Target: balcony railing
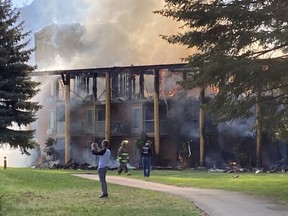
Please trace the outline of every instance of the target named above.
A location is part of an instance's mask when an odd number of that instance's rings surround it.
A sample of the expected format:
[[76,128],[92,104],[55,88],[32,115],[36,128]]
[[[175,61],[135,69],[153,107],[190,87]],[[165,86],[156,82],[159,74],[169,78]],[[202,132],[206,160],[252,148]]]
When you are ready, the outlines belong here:
[[104,138],[105,134],[105,121],[96,121],[96,129],[95,127],[96,131],[96,136],[103,136]]
[[[143,131],[146,133],[153,133],[154,131],[154,120],[146,120],[144,121],[143,122]],[[168,128],[167,121],[165,120],[160,120],[159,124],[160,128],[160,133],[163,134],[167,134],[168,132]]]
[[[92,134],[94,133],[93,128],[93,127],[86,125],[88,124],[75,123],[71,123],[70,130],[71,135],[79,135]],[[64,136],[65,132],[65,122],[57,122],[57,135],[60,136]]]
[[[130,133],[129,126],[128,128],[128,123],[119,121],[112,121],[111,124],[111,134],[114,135],[126,135]],[[105,133],[105,121],[97,121],[96,124],[96,134],[99,135],[104,135]]]
[[[71,123],[71,125],[70,129],[71,135],[77,135],[94,134],[97,136],[104,136],[105,134],[105,121],[96,121],[95,127],[95,131],[94,128],[85,124],[77,123]],[[111,121],[111,135],[120,135],[118,136],[124,135],[128,135],[131,133],[131,129],[129,126],[128,122],[115,121]],[[145,120],[147,121],[143,121],[143,132],[148,133],[153,133],[154,131],[154,120]],[[65,132],[65,122],[57,122],[57,135],[60,136],[64,136]],[[160,133],[162,134],[166,134],[168,133],[167,122],[168,121],[162,120],[160,122]]]

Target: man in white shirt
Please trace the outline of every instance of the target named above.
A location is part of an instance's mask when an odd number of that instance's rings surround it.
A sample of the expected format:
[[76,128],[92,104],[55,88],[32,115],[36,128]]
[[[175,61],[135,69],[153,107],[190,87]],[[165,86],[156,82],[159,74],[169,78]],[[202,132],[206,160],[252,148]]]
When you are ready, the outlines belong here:
[[108,197],[107,184],[106,179],[106,175],[108,168],[108,167],[110,160],[111,152],[108,148],[109,144],[108,140],[103,140],[101,144],[101,147],[99,147],[97,143],[92,143],[91,146],[92,154],[97,155],[99,155],[98,169],[98,173],[101,186],[102,190],[102,195],[98,198],[106,198]]

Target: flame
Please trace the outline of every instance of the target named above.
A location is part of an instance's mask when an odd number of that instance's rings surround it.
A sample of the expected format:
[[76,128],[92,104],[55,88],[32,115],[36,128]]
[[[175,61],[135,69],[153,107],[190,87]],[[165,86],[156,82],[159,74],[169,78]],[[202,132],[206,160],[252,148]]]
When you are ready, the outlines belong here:
[[165,98],[168,98],[173,97],[177,94],[183,91],[183,88],[176,82],[183,80],[183,75],[182,73],[176,74],[178,73],[171,73],[170,71],[166,70],[162,70],[159,72],[160,82],[159,88],[160,92],[160,95]]
[[210,87],[212,94],[218,94],[219,92],[219,88],[215,86],[212,86]]
[[168,97],[172,97],[175,96],[176,92],[176,90],[174,89],[170,89],[168,93]]

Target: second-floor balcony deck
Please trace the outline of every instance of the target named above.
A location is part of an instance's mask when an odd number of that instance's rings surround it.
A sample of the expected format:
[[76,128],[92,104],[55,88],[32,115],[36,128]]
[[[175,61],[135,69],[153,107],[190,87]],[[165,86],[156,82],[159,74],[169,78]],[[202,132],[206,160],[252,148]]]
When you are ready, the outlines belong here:
[[[139,134],[142,132],[149,133],[153,133],[154,131],[154,120],[147,120],[143,121],[143,129],[139,128],[135,129],[133,129],[130,127],[128,122],[114,121],[111,122],[111,135],[114,136],[125,136],[133,134]],[[94,126],[90,126],[84,123],[71,123],[70,132],[72,136],[83,136],[89,134],[99,136],[105,136],[105,121],[96,121],[95,124],[95,128]],[[65,122],[57,122],[57,126],[56,130],[54,130],[57,136],[64,136],[65,134]],[[168,125],[166,120],[161,120],[160,123],[160,134],[164,135],[168,133]]]

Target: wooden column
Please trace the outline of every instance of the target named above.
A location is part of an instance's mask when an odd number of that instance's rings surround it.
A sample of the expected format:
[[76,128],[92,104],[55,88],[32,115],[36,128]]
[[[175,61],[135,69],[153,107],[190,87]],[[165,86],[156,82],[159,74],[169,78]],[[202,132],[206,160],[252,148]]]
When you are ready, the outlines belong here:
[[111,101],[111,92],[110,79],[110,75],[107,71],[106,74],[106,87],[105,85],[106,91],[105,90],[106,95],[106,99],[105,114],[105,139],[109,140],[110,142],[111,134]]
[[262,130],[261,115],[261,111],[260,102],[261,94],[259,89],[256,94],[256,114],[256,167],[260,168],[262,165],[262,145]]
[[71,159],[71,139],[70,122],[70,75],[68,74],[66,74],[65,81],[64,80],[65,88],[65,163],[68,163]]
[[156,164],[159,165],[160,161],[160,127],[159,108],[159,70],[155,70],[154,73],[154,138],[155,150],[156,160]]
[[200,94],[199,101],[200,105],[199,118],[199,131],[200,155],[200,159],[199,163],[200,166],[204,166],[205,164],[205,119],[203,107],[202,104],[203,106],[205,95],[205,89],[204,85],[203,85],[200,90]]

